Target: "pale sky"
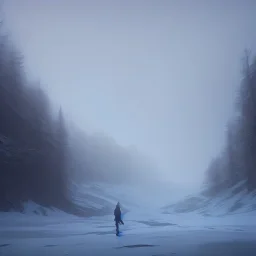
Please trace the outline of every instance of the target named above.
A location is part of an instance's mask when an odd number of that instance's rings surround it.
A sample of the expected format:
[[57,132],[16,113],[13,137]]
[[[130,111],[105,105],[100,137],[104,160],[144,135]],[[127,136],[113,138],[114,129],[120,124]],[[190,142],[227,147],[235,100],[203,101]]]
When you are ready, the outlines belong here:
[[244,48],[249,48],[256,52],[256,0],[168,0],[143,1],[137,0],[121,1],[104,0],[100,1],[72,0],[6,0],[3,7],[4,19],[12,38],[24,55],[26,68],[31,78],[39,78],[54,101],[62,106],[69,118],[87,131],[96,131],[101,130],[113,137],[122,145],[134,145],[157,161],[162,175],[166,175],[166,180],[197,183],[202,181],[203,174],[209,162],[221,149],[224,143],[224,134],[228,119],[233,115],[236,92],[241,78],[241,60]]

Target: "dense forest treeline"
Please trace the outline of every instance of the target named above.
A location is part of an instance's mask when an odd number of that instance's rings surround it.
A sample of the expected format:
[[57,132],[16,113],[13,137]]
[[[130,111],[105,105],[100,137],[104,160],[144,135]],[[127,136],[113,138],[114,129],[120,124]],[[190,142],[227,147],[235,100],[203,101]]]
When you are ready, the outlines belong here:
[[77,182],[97,181],[118,184],[122,183],[129,184],[139,183],[140,184],[144,183],[146,186],[147,182],[157,181],[157,167],[153,160],[150,157],[143,154],[136,149],[136,147],[123,147],[116,143],[114,139],[102,133],[87,134],[76,127],[69,128],[70,154],[72,163],[70,169],[72,170],[73,176]]
[[21,202],[27,200],[32,200],[46,206],[50,206],[54,205],[60,208],[65,208],[68,206],[67,185],[68,179],[66,167],[67,143],[68,137],[65,125],[64,117],[60,108],[58,116],[52,116],[49,100],[47,96],[38,83],[32,83],[28,81],[24,70],[22,57],[9,40],[7,36],[0,36],[0,136],[0,210],[17,209],[23,208]]
[[31,200],[41,205],[49,207],[53,206],[72,213],[78,213],[78,209],[72,202],[72,182],[100,181],[113,182],[132,182],[147,178],[155,171],[153,163],[146,157],[141,155],[135,150],[119,146],[113,139],[101,134],[89,135],[67,122],[61,108],[56,116],[53,113],[49,99],[39,83],[29,81],[23,65],[23,58],[13,45],[10,39],[0,31],[0,148],[0,211],[16,210],[22,211],[24,201]]
[[236,114],[234,120],[230,121],[227,126],[225,147],[219,155],[211,161],[211,162],[206,173],[206,183],[208,186],[210,194],[214,195],[221,191],[229,188],[241,181],[245,181],[245,182],[248,193],[256,189],[256,58],[252,58],[250,51],[246,50],[243,60],[243,76],[237,96],[236,105]]

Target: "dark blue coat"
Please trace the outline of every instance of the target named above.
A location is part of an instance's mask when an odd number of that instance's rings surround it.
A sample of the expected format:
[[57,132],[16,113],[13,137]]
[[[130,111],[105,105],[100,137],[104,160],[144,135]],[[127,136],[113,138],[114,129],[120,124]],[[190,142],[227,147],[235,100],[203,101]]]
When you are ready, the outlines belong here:
[[114,209],[115,221],[117,221],[117,222],[121,221],[121,210],[119,206],[116,206],[115,211]]

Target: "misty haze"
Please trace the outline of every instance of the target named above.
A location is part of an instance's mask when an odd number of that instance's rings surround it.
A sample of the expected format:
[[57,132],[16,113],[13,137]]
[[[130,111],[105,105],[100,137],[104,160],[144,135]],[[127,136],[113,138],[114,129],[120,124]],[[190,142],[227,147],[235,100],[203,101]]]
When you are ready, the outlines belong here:
[[0,255],[6,256],[49,255],[96,255],[183,256],[226,255],[256,255],[256,32],[255,28],[256,0],[193,0],[140,0],[136,1],[94,0],[10,0],[1,2],[0,15]]

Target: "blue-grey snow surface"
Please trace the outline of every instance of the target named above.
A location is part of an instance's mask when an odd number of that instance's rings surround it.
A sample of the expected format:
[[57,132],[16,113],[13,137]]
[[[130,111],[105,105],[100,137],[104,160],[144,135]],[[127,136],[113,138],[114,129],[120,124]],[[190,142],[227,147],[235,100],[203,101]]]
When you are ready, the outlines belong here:
[[97,256],[108,255],[134,255],[146,256],[193,255],[231,255],[256,255],[256,220],[254,213],[240,214],[224,217],[204,217],[194,213],[184,214],[162,214],[157,211],[146,212],[142,209],[129,211],[123,216],[125,225],[121,227],[122,234],[121,237],[116,237],[114,224],[112,215],[99,217],[83,218],[76,217],[59,212],[54,212],[48,216],[34,215],[36,214],[4,213],[0,213],[0,255],[3,256],[41,256],[45,255],[50,256],[70,255],[75,256],[93,255]]
[[251,213],[252,214],[256,212],[256,191],[248,193],[246,187],[245,181],[240,182],[231,188],[224,191],[221,191],[214,196],[206,196],[203,192],[191,195],[186,197],[181,200],[172,203],[162,208],[164,213],[197,213],[201,215],[214,217],[215,216],[221,217],[222,216],[241,214]]
[[[88,184],[78,188],[73,196],[77,203],[87,208],[102,212],[107,209],[111,212],[111,215],[98,216],[86,218],[81,218],[69,215],[56,209],[50,209],[44,208],[32,202],[24,204],[24,213],[0,213],[0,256],[61,256],[65,255],[80,256],[130,255],[135,256],[168,256],[172,255],[189,256],[215,256],[219,255],[230,256],[256,256],[256,212],[253,207],[255,200],[254,196],[245,194],[242,190],[238,193],[232,193],[236,188],[214,199],[203,198],[198,205],[191,207],[191,200],[186,200],[168,207],[162,208],[163,202],[157,200],[163,192],[169,198],[169,192],[152,187],[142,193],[141,187],[133,188],[123,186],[119,187],[108,186],[104,184]],[[122,232],[120,237],[115,236],[114,216],[112,214],[117,200],[121,200],[121,205],[127,210],[123,216],[125,225],[120,227]],[[240,202],[239,207],[229,210],[238,200]],[[162,201],[166,199],[161,196]]]

